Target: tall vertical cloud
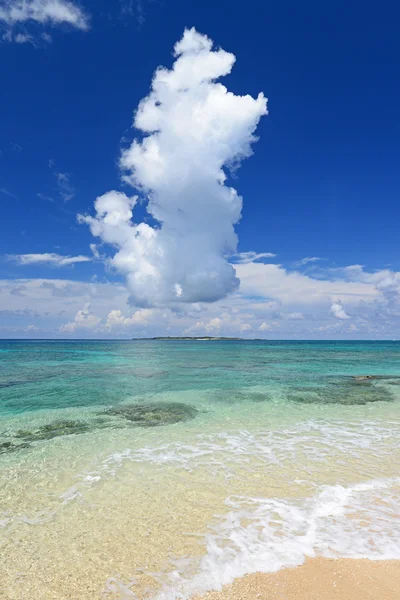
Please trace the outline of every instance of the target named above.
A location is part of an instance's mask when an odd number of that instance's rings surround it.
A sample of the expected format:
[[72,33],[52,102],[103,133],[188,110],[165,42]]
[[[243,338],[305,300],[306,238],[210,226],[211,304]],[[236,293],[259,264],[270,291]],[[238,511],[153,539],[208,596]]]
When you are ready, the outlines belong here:
[[221,49],[213,49],[213,41],[191,28],[174,47],[175,61],[171,70],[161,67],[155,72],[150,94],[142,100],[135,114],[134,125],[143,135],[122,153],[120,162],[124,180],[148,200],[147,210],[156,224],[152,226],[145,222],[135,224],[132,219],[137,197],[130,198],[121,192],[110,191],[95,201],[95,216],[79,216],[79,221],[89,224],[92,234],[118,249],[110,261],[117,270],[125,275],[133,304],[140,306],[165,306],[180,302],[212,302],[237,289],[239,282],[234,269],[227,259],[237,251],[237,238],[234,227],[241,215],[242,199],[234,188],[227,185],[225,168],[237,168],[241,161],[252,154],[251,144],[256,140],[254,133],[261,116],[267,114],[267,101],[261,92],[257,98],[235,95],[216,80],[230,73],[236,56]]

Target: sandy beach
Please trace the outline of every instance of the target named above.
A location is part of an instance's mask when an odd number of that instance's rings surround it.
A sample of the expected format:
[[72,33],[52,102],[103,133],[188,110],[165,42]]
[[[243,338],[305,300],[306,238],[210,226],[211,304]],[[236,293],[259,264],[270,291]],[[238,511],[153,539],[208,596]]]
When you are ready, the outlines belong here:
[[[275,573],[264,574],[258,573],[239,579],[219,592],[212,592],[202,596],[201,600],[368,600],[398,600],[400,596],[400,566],[399,561],[379,561],[344,559],[328,559],[319,558],[307,560],[303,565],[296,568],[282,570]],[[200,600],[199,596],[194,600]]]

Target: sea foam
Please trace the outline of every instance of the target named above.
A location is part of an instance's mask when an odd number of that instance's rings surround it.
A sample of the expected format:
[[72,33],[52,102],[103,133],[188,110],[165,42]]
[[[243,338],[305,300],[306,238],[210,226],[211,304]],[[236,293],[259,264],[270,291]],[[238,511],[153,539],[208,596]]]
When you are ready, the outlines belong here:
[[[198,561],[181,558],[175,561],[175,567],[167,574],[159,574],[158,581],[163,584],[161,590],[151,600],[186,600],[194,595],[221,588],[239,577],[256,572],[273,572],[285,567],[292,567],[302,564],[306,558],[318,556],[334,558],[367,558],[373,560],[400,559],[400,523],[398,517],[400,506],[400,478],[368,481],[364,483],[346,487],[340,485],[322,486],[314,496],[302,501],[269,498],[229,497],[226,502],[229,512],[211,527],[205,536],[206,554]],[[136,597],[133,590],[113,580],[113,591],[119,591],[121,599]]]
[[[315,491],[306,497],[265,497],[233,495],[225,499],[226,513],[216,518],[202,538],[204,545],[203,558],[178,557],[170,562],[170,567],[153,576],[162,591],[148,596],[153,600],[182,600],[210,590],[217,590],[239,577],[256,572],[273,572],[285,567],[291,567],[302,564],[306,558],[318,556],[336,558],[400,559],[400,478],[394,477],[368,480],[353,484],[317,485],[314,480],[315,472],[309,471],[306,483]],[[398,447],[399,441],[394,434],[398,427],[397,423],[382,427],[372,421],[353,427],[348,423],[313,422],[300,424],[295,431],[290,429],[277,432],[239,432],[214,436],[199,436],[192,445],[174,443],[152,448],[147,447],[109,457],[107,467],[119,465],[125,460],[167,465],[191,471],[200,466],[215,474],[223,473],[229,477],[235,477],[245,468],[248,477],[254,467],[253,459],[264,467],[276,468],[285,459],[296,459],[296,451],[301,447],[304,454],[302,461],[313,463],[313,470],[324,471],[326,460],[336,453],[344,459],[357,460],[362,467],[366,451],[370,459],[377,447],[381,456]],[[109,589],[119,593],[121,598],[135,598],[135,585],[127,586],[114,578]],[[291,486],[292,491],[300,488],[304,480],[294,480]]]

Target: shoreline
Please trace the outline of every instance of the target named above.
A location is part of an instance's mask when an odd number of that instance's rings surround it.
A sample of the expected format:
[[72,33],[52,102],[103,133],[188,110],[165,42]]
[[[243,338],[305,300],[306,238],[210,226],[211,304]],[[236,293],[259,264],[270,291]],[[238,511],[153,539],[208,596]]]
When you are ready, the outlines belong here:
[[292,568],[286,568],[273,573],[255,573],[237,579],[232,583],[223,587],[221,591],[210,592],[204,595],[192,597],[192,600],[369,600],[398,600],[400,596],[400,560],[377,560],[342,558],[337,559],[329,558],[308,558],[302,565]]

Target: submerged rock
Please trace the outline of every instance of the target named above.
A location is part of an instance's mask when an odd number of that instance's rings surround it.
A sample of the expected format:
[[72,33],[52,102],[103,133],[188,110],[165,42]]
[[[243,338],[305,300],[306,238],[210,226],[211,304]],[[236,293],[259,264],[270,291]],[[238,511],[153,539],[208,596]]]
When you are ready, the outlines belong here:
[[0,454],[3,454],[16,451],[24,448],[28,448],[30,444],[24,443],[15,444],[14,442],[8,441],[3,441],[1,442],[0,443]]
[[370,381],[371,380],[383,379],[384,377],[385,376],[371,375],[361,375],[359,376],[353,376],[353,378],[352,379],[358,382]]
[[65,420],[58,420],[42,426],[34,430],[19,430],[15,435],[15,437],[28,441],[46,440],[65,435],[80,434],[89,431],[89,424],[83,421]]
[[167,425],[185,421],[195,418],[198,412],[197,408],[181,403],[163,403],[157,403],[122,405],[116,406],[105,410],[102,414],[117,417],[122,417],[140,427],[153,427]]

